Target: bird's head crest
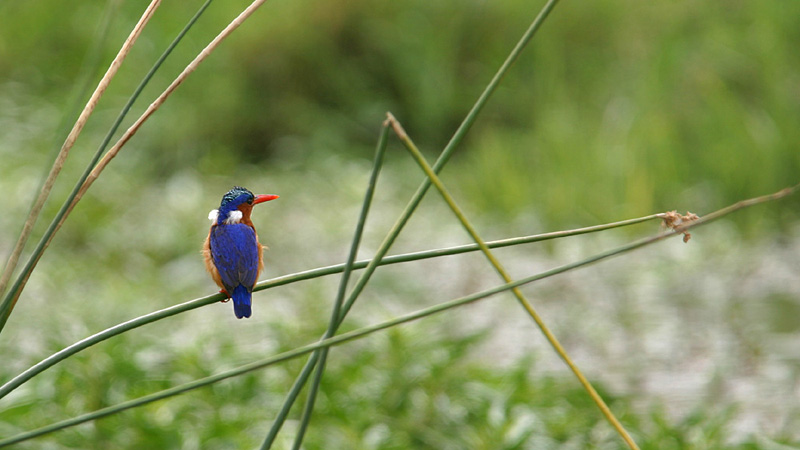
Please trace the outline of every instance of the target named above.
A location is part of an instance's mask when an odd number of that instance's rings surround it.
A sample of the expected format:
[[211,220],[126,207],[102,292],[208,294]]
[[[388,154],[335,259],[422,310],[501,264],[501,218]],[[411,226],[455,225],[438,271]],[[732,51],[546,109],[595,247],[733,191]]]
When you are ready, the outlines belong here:
[[235,209],[241,204],[246,202],[248,203],[252,203],[255,197],[253,193],[247,189],[239,186],[236,186],[226,193],[222,198],[220,209]]
[[227,224],[237,223],[244,218],[249,220],[250,208],[240,208],[244,203],[251,207],[257,204],[272,200],[279,198],[279,195],[255,195],[247,189],[239,186],[236,186],[223,196],[218,210],[212,210],[209,214],[209,219],[216,224],[229,223]]

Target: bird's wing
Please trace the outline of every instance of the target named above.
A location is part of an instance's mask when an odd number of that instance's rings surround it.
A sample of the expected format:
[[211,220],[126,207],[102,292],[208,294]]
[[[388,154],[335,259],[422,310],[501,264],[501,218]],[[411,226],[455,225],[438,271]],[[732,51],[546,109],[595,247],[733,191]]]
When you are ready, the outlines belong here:
[[230,293],[237,285],[242,284],[250,291],[257,280],[259,260],[259,247],[254,229],[248,225],[242,224],[222,224],[211,228],[210,243],[212,257],[226,290]]

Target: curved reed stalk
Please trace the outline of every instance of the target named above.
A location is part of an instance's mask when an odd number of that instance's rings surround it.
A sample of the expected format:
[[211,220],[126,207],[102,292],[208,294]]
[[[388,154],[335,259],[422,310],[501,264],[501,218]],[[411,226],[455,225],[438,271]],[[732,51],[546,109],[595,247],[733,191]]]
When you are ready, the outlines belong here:
[[[63,360],[98,343],[133,329],[185,312],[224,300],[224,295],[216,293],[146,314],[116,325],[81,340],[51,355],[0,386],[0,399],[35,376]],[[659,218],[659,213],[639,218],[595,226],[486,242],[489,248],[500,248],[601,231],[631,225]],[[378,265],[390,265],[446,256],[461,254],[480,250],[476,243],[458,246],[389,256],[381,260]],[[343,272],[346,264],[336,264],[295,273],[260,282],[253,290],[258,291]],[[365,269],[372,260],[361,260],[353,263],[353,270]]]
[[[5,294],[3,301],[0,305],[0,331],[3,328],[17,301],[25,283],[49,242],[49,238],[43,237],[33,254],[14,284],[7,290],[8,284],[16,267],[23,249],[45,202],[46,201],[70,151],[102,96],[146,25],[149,21],[160,4],[161,0],[153,0],[144,12],[115,57],[82,111],[59,152],[37,198],[34,203],[24,224],[23,229],[13,249],[0,278],[0,295]],[[48,229],[46,236],[56,231]]]

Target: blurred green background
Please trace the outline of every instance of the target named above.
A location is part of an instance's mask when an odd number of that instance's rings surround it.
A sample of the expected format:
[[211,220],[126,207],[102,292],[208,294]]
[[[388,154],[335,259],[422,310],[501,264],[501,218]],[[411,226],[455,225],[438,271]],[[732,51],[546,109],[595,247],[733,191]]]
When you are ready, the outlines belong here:
[[[282,197],[253,214],[263,243],[268,245],[266,278],[344,261],[381,122],[390,110],[432,161],[543,4],[539,2],[384,2],[360,0],[347,2],[267,2],[188,79],[115,159],[57,235],[0,338],[0,380],[6,380],[64,346],[115,323],[215,291],[200,261],[199,248],[207,230],[206,215],[233,184]],[[500,238],[612,221],[674,209],[702,214],[742,199],[777,191],[800,179],[800,3],[564,2],[558,6],[504,81],[442,175],[486,238]],[[800,301],[800,196],[735,214],[696,233],[689,246],[674,242],[525,289],[644,448],[768,448],[775,443],[800,444],[797,386]],[[333,351],[306,448],[621,448],[621,443],[510,297],[400,328]],[[155,324],[97,346],[42,375],[0,403],[0,437],[10,435],[249,362],[312,341],[324,332],[337,281],[333,277],[256,294],[253,320],[235,321],[228,305],[215,305]],[[77,112],[145,7],[145,2],[44,2],[0,2],[0,254],[7,255],[50,162]],[[20,448],[251,448],[261,441],[301,363],[295,361],[44,438]],[[478,254],[381,269],[354,310],[349,329],[495,285],[497,280]],[[72,153],[34,236],[40,235],[135,86],[201,2],[171,2],[161,6],[107,92]],[[369,258],[423,176],[393,140],[360,257]],[[525,276],[659,230],[651,224],[616,233],[498,252],[516,276]],[[215,2],[145,90],[126,127],[247,2]],[[397,243],[394,253],[469,242],[432,191]],[[294,423],[289,422],[281,445],[289,447]]]

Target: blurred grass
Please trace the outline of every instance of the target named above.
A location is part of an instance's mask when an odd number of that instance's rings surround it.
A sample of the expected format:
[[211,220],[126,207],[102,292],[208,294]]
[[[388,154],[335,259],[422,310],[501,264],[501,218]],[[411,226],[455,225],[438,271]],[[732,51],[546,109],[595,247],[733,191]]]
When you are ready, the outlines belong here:
[[[430,340],[429,327],[448,330],[448,319],[387,331],[368,344],[356,343],[350,350],[331,359],[322,387],[313,428],[304,445],[309,449],[414,449],[621,448],[619,442],[584,391],[567,377],[531,374],[539,365],[530,356],[501,371],[475,359],[473,348],[485,339],[485,333],[449,332]],[[259,425],[270,419],[265,407],[277,408],[284,386],[290,384],[299,364],[295,363],[248,375],[69,430],[14,448],[45,448],[57,442],[60,448],[84,448],[88,441],[95,447],[122,448],[247,448],[259,445]],[[207,346],[183,349],[180,353],[156,355],[147,351],[158,339],[138,336],[103,345],[103,351],[70,359],[71,371],[46,373],[46,383],[35,383],[37,402],[21,402],[3,412],[0,430],[4,435],[36,426],[43,420],[56,421],[64,414],[79,414],[219,371],[219,361],[244,356],[235,344],[211,340]],[[664,449],[711,448],[767,448],[752,439],[735,445],[726,443],[726,426],[733,414],[731,406],[696,410],[677,423],[657,404],[648,414],[631,414],[627,405],[632,399],[619,398],[601,389],[602,394],[635,432],[642,448]],[[57,410],[39,407],[44,402],[63,406]],[[292,422],[282,439],[290,441]]]
[[[547,35],[537,42],[514,69],[448,172],[482,211],[511,216],[534,210],[550,228],[643,215],[660,209],[710,208],[795,183],[800,167],[800,132],[795,125],[800,115],[800,59],[792,44],[800,38],[800,5],[792,3],[675,6],[671,4],[630,2],[567,4],[546,25]],[[197,167],[204,175],[235,173],[238,163],[289,163],[301,169],[316,154],[341,153],[366,157],[371,154],[375,126],[386,110],[394,111],[425,149],[440,149],[537,7],[522,1],[488,3],[422,2],[391,4],[363,0],[356,2],[270,4],[267,13],[259,13],[183,89],[138,142],[146,148],[136,167],[148,179],[166,176],[185,166]],[[82,6],[45,2],[32,6],[6,3],[0,23],[5,40],[0,49],[0,73],[59,108],[95,31],[85,25],[102,13],[102,4]],[[124,75],[109,93],[122,96],[140,76],[137,62],[153,60],[195,5],[164,5]],[[215,5],[161,75],[162,86],[231,13],[221,5]],[[122,5],[114,43],[134,18],[135,5]],[[796,217],[795,208],[773,207],[779,224]],[[750,225],[764,225],[760,219],[742,219]]]
[[[52,352],[105,326],[213,291],[200,262],[199,247],[207,230],[206,214],[233,183],[283,195],[281,201],[255,214],[260,236],[269,247],[266,277],[342,261],[378,130],[386,109],[394,112],[425,151],[441,148],[538,7],[525,2],[409,2],[401,4],[362,0],[353,2],[270,2],[170,99],[97,183],[58,236],[34,277],[0,347],[0,379],[6,380]],[[796,183],[800,167],[800,55],[793,49],[800,38],[800,3],[673,4],[629,2],[585,4],[565,1],[515,67],[442,176],[480,224],[503,236],[616,220],[674,208],[700,212]],[[446,326],[464,317],[395,330],[350,350],[334,350],[306,448],[498,448],[618,448],[619,442],[576,384],[526,358],[498,368],[468,350],[482,347],[485,337]],[[601,357],[632,372],[682,370],[683,349],[702,346],[681,340],[654,365],[654,332],[677,318],[692,323],[699,341],[707,324],[722,319],[739,365],[728,371],[731,386],[754,377],[771,382],[772,356],[783,360],[778,372],[797,369],[797,361],[784,348],[798,329],[779,319],[797,308],[789,253],[773,260],[770,288],[752,289],[759,265],[733,263],[742,254],[726,253],[744,232],[769,241],[763,230],[776,231],[775,242],[793,242],[799,201],[796,197],[730,218],[737,228],[716,227],[718,237],[691,258],[617,275],[622,281],[608,282],[584,275],[536,290],[573,345],[604,340],[620,323],[635,339],[628,364],[613,350]],[[235,322],[228,305],[214,305],[111,341],[34,380],[1,406],[0,435],[4,436],[202,376],[313,340],[323,332],[335,282],[321,280],[280,290],[256,300],[254,321]],[[51,1],[0,4],[0,186],[0,254],[7,254],[41,173],[104,7],[102,3],[77,5]],[[107,448],[251,447],[258,445],[300,364],[294,362],[57,434],[19,448],[84,448],[88,441]],[[639,399],[616,396],[600,382],[601,390],[643,448],[768,448],[771,440],[796,445],[797,414],[758,412],[765,422],[777,415],[784,424],[728,442],[740,411],[724,387],[676,415],[645,388],[634,386]],[[484,285],[483,266],[449,258],[419,271],[400,267],[380,273],[353,319],[364,324],[436,298],[451,298]],[[72,181],[132,88],[200,3],[172,2],[163,4],[68,161],[63,178]],[[422,175],[396,146],[378,193],[379,212],[370,222],[365,248],[373,246]],[[216,3],[144,95],[147,100],[157,93],[234,14],[234,7]],[[456,224],[441,224],[442,206],[426,199],[397,251],[464,242]],[[619,323],[588,326],[579,321],[585,313],[604,292],[634,309],[611,314]],[[138,16],[141,5],[122,1],[104,52],[108,61]],[[521,274],[550,263],[526,248],[506,252]],[[720,271],[688,283],[680,267],[701,273],[713,267],[710,254],[722,259]],[[556,257],[572,257],[583,247],[568,243],[553,246]],[[551,309],[563,297],[575,303],[568,311]],[[679,285],[677,301],[662,292]],[[723,288],[742,293],[725,301]]]

